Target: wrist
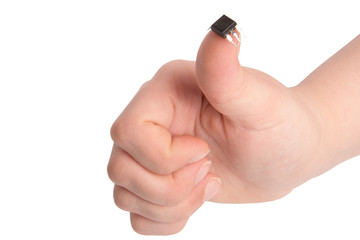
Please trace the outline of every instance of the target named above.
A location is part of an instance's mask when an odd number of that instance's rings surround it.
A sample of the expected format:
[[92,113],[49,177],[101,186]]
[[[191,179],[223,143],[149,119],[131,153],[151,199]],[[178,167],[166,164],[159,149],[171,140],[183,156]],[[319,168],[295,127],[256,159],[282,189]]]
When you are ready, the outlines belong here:
[[302,84],[302,83],[290,89],[293,93],[303,111],[309,116],[310,125],[312,126],[312,137],[316,140],[312,141],[315,146],[310,147],[315,151],[310,157],[311,159],[311,168],[314,172],[314,177],[330,169],[346,159],[340,154],[339,146],[336,144],[338,136],[337,130],[334,126],[334,121],[329,104],[322,98],[320,93],[309,84]]
[[359,93],[360,87],[359,69],[360,65],[360,35],[352,41],[312,72],[308,77],[297,86],[291,89],[307,106],[320,123],[324,145],[324,149],[327,153],[327,160],[328,164],[333,166],[360,154],[360,124],[359,126],[360,111],[357,106],[360,101],[360,97]]

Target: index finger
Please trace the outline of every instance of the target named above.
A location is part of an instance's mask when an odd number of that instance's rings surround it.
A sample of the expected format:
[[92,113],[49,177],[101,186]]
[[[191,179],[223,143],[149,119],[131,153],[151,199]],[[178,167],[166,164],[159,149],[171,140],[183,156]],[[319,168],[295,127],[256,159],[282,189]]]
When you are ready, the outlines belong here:
[[195,136],[195,122],[198,116],[201,103],[202,94],[197,85],[195,77],[195,68],[193,62],[180,61],[176,61],[168,64],[161,68],[151,81],[144,85],[139,91],[127,107],[114,123],[111,130],[111,134],[115,144],[123,149],[127,152],[144,167],[153,172],[159,174],[168,174],[177,170],[189,163],[203,159],[210,151],[207,143],[203,140]]

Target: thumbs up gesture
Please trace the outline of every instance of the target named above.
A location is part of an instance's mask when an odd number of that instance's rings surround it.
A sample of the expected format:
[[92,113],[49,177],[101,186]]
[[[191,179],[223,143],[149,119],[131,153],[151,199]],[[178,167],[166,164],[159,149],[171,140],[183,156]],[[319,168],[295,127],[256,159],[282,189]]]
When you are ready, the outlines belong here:
[[115,183],[114,194],[115,203],[119,208],[130,212],[131,222],[134,229],[137,233],[163,235],[174,234],[182,229],[191,215],[206,201],[237,203],[270,201],[283,197],[300,184],[321,173],[322,170],[313,159],[324,158],[320,119],[317,113],[303,98],[301,93],[294,88],[287,88],[270,76],[260,71],[242,66],[238,59],[239,49],[217,35],[210,31],[200,46],[196,62],[182,61],[178,60],[165,64],[150,81],[146,82],[112,126],[111,133],[114,144],[108,167],[109,178]]

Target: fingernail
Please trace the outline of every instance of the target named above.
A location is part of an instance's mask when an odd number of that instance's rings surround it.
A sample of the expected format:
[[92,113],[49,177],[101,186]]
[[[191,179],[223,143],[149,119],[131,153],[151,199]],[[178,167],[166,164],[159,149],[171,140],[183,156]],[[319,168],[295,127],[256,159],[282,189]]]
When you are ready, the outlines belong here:
[[204,198],[204,202],[207,201],[208,201],[215,196],[215,195],[218,191],[221,185],[221,181],[222,182],[220,178],[215,177],[210,180],[205,189]]
[[208,151],[200,153],[197,154],[193,156],[189,162],[189,163],[193,163],[203,159],[210,153],[210,150],[208,150]]
[[195,185],[197,185],[200,181],[204,179],[204,178],[207,174],[208,173],[211,166],[211,161],[208,161],[204,163],[200,169],[196,177],[195,181]]

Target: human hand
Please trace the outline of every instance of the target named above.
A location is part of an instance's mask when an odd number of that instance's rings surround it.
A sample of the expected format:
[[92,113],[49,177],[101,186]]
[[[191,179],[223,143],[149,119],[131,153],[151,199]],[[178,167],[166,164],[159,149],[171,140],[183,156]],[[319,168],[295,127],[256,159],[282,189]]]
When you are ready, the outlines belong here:
[[163,66],[150,81],[144,84],[131,102],[114,123],[111,132],[114,144],[108,167],[109,178],[115,183],[114,198],[118,207],[130,212],[131,222],[135,231],[142,234],[159,234],[164,235],[176,233],[182,229],[191,215],[207,200],[218,202],[236,203],[269,201],[283,197],[296,187],[309,179],[326,171],[329,167],[313,159],[325,159],[326,155],[322,134],[321,116],[303,98],[295,88],[287,88],[265,73],[240,66],[238,59],[238,49],[210,31],[199,50],[196,62],[174,61]]

